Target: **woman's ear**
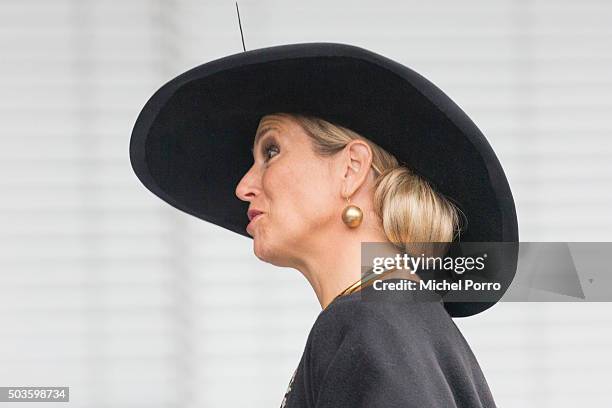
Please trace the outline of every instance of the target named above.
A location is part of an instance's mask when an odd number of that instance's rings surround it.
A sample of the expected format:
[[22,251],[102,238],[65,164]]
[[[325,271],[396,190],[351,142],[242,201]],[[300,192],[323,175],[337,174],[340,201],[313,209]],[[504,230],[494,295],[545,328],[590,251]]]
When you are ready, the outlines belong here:
[[343,193],[345,197],[352,196],[365,182],[370,171],[372,160],[372,152],[370,146],[362,140],[357,139],[348,143],[344,149],[344,160],[343,164],[344,168]]

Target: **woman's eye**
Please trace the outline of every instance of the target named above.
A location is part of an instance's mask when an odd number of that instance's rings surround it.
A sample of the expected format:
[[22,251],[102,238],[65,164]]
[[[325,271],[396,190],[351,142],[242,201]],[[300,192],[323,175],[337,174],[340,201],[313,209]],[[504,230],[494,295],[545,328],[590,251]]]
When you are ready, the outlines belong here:
[[264,149],[264,153],[265,161],[267,161],[271,159],[274,155],[271,156],[270,153],[272,152],[277,154],[279,153],[279,149],[277,145],[273,143],[269,143],[271,144],[266,145]]

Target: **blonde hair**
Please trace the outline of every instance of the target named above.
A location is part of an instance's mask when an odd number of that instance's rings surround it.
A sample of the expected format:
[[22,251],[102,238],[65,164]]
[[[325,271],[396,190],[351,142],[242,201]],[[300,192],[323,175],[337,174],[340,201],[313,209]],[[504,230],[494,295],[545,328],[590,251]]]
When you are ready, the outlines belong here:
[[376,215],[380,218],[385,235],[390,242],[404,250],[408,250],[408,243],[452,242],[460,231],[460,209],[446,197],[434,190],[427,181],[399,162],[394,156],[373,142],[351,130],[331,123],[319,118],[297,114],[282,114],[295,120],[312,139],[315,152],[324,156],[330,156],[340,151],[351,141],[357,139],[363,140],[370,146],[373,155],[372,166],[377,174],[373,202]]

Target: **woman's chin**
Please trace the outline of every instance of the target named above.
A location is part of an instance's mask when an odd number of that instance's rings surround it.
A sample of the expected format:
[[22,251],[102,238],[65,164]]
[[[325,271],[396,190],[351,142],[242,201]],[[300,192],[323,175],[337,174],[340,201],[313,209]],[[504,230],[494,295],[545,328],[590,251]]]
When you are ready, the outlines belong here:
[[262,242],[261,238],[255,238],[254,241],[253,250],[256,257],[262,261],[277,266],[287,266],[280,255],[282,251],[276,250],[266,243]]
[[256,234],[255,234],[253,238],[253,250],[256,257],[261,260],[267,262],[269,262],[269,250],[267,250],[266,245],[261,241],[263,241],[261,237]]

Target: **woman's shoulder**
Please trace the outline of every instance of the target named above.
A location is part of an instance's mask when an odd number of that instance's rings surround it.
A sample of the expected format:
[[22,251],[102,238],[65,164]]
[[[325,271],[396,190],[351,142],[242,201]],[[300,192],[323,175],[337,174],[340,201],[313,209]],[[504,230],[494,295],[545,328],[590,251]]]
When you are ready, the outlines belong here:
[[[399,301],[402,299],[368,298],[358,292],[335,300],[319,314],[310,333],[302,363],[309,388],[324,406],[341,406],[334,402],[348,398],[369,399],[381,402],[378,406],[446,406],[495,407],[494,402],[483,374],[469,346],[440,301]],[[349,396],[344,392],[351,389]],[[364,384],[369,388],[361,389]]]
[[425,322],[430,327],[433,318],[440,323],[445,322],[454,326],[452,319],[445,310],[440,296],[430,291],[413,291],[377,293],[371,285],[361,291],[340,297],[331,302],[318,316],[315,325],[322,326],[332,325],[344,329],[355,328],[365,328],[364,323],[386,326],[392,323],[404,323],[400,325],[391,324],[395,328],[400,330],[402,326],[409,325],[413,328]]
[[[495,407],[494,402],[481,369],[470,347],[441,302],[434,299],[419,301],[409,299],[403,302],[398,298],[369,298],[360,292],[334,300],[318,317],[310,333],[304,358],[304,366],[314,390],[325,389],[325,384],[335,384],[353,381],[356,388],[366,377],[369,383],[376,384],[371,393],[381,399],[409,404],[405,406],[446,406]],[[335,388],[330,392],[320,394],[320,399],[332,398],[339,391]]]

